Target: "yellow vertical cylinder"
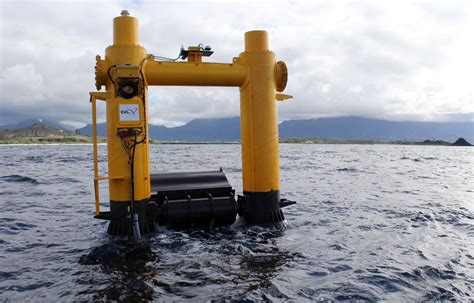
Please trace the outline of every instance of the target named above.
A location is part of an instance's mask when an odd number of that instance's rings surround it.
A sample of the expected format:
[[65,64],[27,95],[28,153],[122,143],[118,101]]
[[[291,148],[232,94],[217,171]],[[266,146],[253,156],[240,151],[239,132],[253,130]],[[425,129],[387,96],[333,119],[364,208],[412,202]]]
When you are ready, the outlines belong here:
[[268,50],[268,34],[264,31],[253,31],[245,33],[245,51],[240,56],[241,63],[249,65],[250,71],[250,80],[241,87],[241,129],[242,151],[243,181],[244,192],[263,192],[276,191],[280,189],[278,123],[275,96],[276,91],[274,75],[275,57],[273,53]]
[[245,43],[245,50],[246,52],[257,51],[267,51],[269,50],[268,41],[268,34],[266,31],[257,30],[253,31],[246,32],[244,37]]
[[240,87],[241,97],[241,132],[242,154],[243,196],[240,202],[241,208],[240,213],[248,224],[278,225],[285,219],[280,207],[279,140],[276,100],[275,59],[274,53],[268,50],[268,34],[264,31],[250,31],[245,34],[245,51],[240,54],[239,61],[249,67],[249,76],[246,82]]
[[[122,144],[122,142],[117,132],[118,128],[129,126],[120,121],[119,109],[121,104],[134,104],[138,105],[140,114],[140,119],[135,126],[141,127],[143,133],[137,136],[137,141],[142,141],[148,131],[147,105],[143,101],[143,95],[141,91],[137,96],[130,99],[125,99],[117,95],[116,91],[116,87],[108,78],[106,87],[110,97],[107,101],[106,112],[107,110],[107,141],[109,180],[109,192],[111,202],[127,202],[131,201],[131,177],[129,157]],[[121,64],[132,64],[139,65],[146,56],[146,51],[143,47],[139,45],[138,36],[138,21],[136,18],[129,16],[127,12],[122,12],[122,16],[115,18],[113,22],[114,44],[106,49],[106,61],[110,70],[111,77],[113,77],[114,66]],[[150,177],[148,157],[149,150],[148,139],[147,137],[143,143],[136,145],[134,160],[134,201],[141,201],[149,199],[150,195]],[[146,98],[147,90],[145,86],[144,93]],[[133,139],[132,136],[127,139]]]
[[114,18],[113,23],[113,41],[114,45],[118,46],[122,46],[139,45],[139,36],[138,21],[136,18],[129,16],[128,11],[122,11],[122,16]]

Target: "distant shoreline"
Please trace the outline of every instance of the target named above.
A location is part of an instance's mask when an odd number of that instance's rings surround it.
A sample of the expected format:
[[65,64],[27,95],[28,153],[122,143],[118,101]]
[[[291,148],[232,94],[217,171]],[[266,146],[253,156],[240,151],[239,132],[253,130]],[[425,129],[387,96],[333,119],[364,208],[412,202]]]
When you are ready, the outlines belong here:
[[[0,129],[0,145],[9,145],[13,144],[22,145],[46,145],[50,144],[73,145],[77,144],[82,145],[92,144],[92,136],[82,135],[77,131],[75,133],[62,129],[57,128],[41,121],[38,121],[27,127],[16,129]],[[408,140],[404,139],[410,137],[398,136],[399,140],[357,139],[324,139],[317,136],[306,135],[298,136],[289,136],[283,132],[279,133],[286,138],[280,138],[280,143],[297,144],[346,144],[369,145],[394,145],[449,146],[470,146],[472,145],[463,138],[459,138],[453,143],[442,140],[435,139],[419,141],[415,139]],[[174,135],[170,136],[165,133],[160,133],[162,137],[175,138],[208,138],[209,140],[196,141],[182,140],[184,141],[172,140],[150,140],[150,144],[236,144],[241,144],[236,140],[238,135],[235,131],[232,136],[219,135],[223,138],[230,138],[228,139],[212,141],[210,134],[189,136]],[[335,137],[350,137],[357,138],[361,134],[343,135],[332,134]],[[100,136],[96,138],[99,143],[106,143],[107,137]],[[425,134],[426,135],[419,135],[415,138],[435,138]],[[383,135],[373,136],[371,137],[382,138],[386,138]],[[387,135],[387,137],[397,138],[397,136],[391,135]],[[327,137],[330,135],[321,135],[321,137]],[[150,132],[149,137],[154,137]]]
[[[361,140],[339,140],[317,139],[285,139],[280,140],[280,144],[298,144],[343,145],[404,145],[427,146],[453,146],[453,143],[438,140],[412,141],[383,141]],[[53,145],[91,145],[93,141],[87,142],[75,142],[70,140],[49,142],[50,141],[24,140],[16,140],[12,142],[6,141],[0,141],[0,146],[18,146]],[[150,140],[150,145],[161,145],[159,144],[168,145],[240,145],[240,142],[236,141],[166,141]],[[105,138],[100,138],[98,145],[106,145],[106,141]]]

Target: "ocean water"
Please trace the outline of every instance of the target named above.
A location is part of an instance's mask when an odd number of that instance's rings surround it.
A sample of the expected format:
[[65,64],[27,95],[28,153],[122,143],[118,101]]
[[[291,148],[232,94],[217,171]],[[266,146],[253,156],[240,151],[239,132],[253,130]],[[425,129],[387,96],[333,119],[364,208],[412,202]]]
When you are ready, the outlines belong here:
[[[162,228],[137,244],[106,235],[106,221],[94,220],[92,147],[88,145],[0,146],[0,301],[143,300],[187,300],[198,301],[216,299],[296,301],[333,300],[474,300],[474,148],[450,147],[371,145],[311,145],[281,144],[282,197],[297,201],[296,205],[283,209],[289,226],[283,231],[244,226],[239,221],[232,226],[209,230],[172,231]],[[223,168],[238,193],[242,191],[240,145],[153,145],[150,154],[152,172],[163,171]],[[106,175],[106,146],[100,146],[100,171]],[[107,202],[107,188],[105,182],[101,187],[101,200]]]

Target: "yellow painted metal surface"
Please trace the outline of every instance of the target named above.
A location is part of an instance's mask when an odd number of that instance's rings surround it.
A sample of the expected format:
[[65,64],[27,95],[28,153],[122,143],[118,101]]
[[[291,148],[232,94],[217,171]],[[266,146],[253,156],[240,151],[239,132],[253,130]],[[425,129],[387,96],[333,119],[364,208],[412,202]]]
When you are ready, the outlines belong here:
[[188,54],[188,59],[187,57],[188,62],[202,62],[202,57],[201,48],[197,46],[189,46],[188,49],[190,51]]
[[285,101],[289,99],[292,99],[293,97],[294,96],[283,94],[276,94],[276,100],[279,101]]
[[138,20],[135,18],[128,15],[129,12],[123,11],[121,16],[114,18],[113,25],[113,42],[114,46],[139,46],[139,35]]
[[97,130],[96,107],[96,98],[95,96],[91,94],[92,112],[92,118],[93,140],[93,146],[94,168],[94,182],[95,204],[95,214],[99,216],[100,210],[100,202],[99,187],[98,183],[99,179],[98,170],[98,161],[97,138]]
[[[96,85],[98,89],[105,85],[107,92],[106,102],[107,120],[107,144],[109,176],[121,176],[108,178],[110,185],[110,201],[125,202],[131,201],[130,174],[129,156],[122,145],[122,141],[117,132],[119,128],[140,128],[142,131],[136,140],[145,142],[136,146],[134,175],[135,179],[135,201],[144,200],[150,198],[150,186],[147,103],[147,85],[192,86],[227,86],[240,87],[243,185],[244,192],[266,192],[280,189],[278,138],[277,100],[287,99],[292,96],[276,93],[284,90],[287,79],[287,70],[284,62],[275,63],[275,54],[268,49],[268,34],[264,31],[253,31],[245,33],[245,51],[231,63],[202,63],[200,57],[191,59],[192,62],[172,62],[156,61],[146,54],[146,50],[139,44],[138,21],[126,12],[114,19],[113,39],[114,43],[106,49],[106,55],[104,61],[98,55],[96,70]],[[117,95],[118,78],[139,77],[143,86],[138,95],[128,100]],[[135,121],[122,121],[119,111],[121,105],[131,105],[138,108],[139,119]],[[123,64],[135,65],[129,70],[123,68]],[[95,170],[95,180],[99,180],[98,174]],[[142,73],[136,73],[138,67]],[[93,112],[95,116],[95,100]],[[94,157],[98,158],[95,150]]]
[[[108,70],[112,79],[116,79],[122,75],[119,67],[117,75],[114,66],[122,64],[132,64],[139,65],[146,56],[146,51],[143,47],[139,45],[138,36],[138,19],[127,15],[114,18],[114,35],[113,39],[114,43],[106,49],[106,55],[105,60],[107,64],[107,71],[103,71],[107,77],[106,87],[111,96],[106,100],[107,128],[107,148],[109,176],[123,176],[123,178],[114,178],[109,180],[109,193],[111,201],[119,202],[121,201],[126,202],[131,201],[131,189],[130,184],[131,180],[129,156],[122,145],[121,137],[116,133],[120,127],[137,127],[144,130],[148,128],[146,121],[148,121],[146,108],[147,94],[146,86],[144,89],[145,99],[145,106],[143,103],[143,94],[141,91],[136,98],[125,99],[117,95],[116,89],[108,77],[107,72]],[[148,156],[149,150],[148,138],[145,138],[145,133],[144,131],[137,137],[137,141],[145,140],[142,144],[138,144],[135,151],[134,162],[135,196],[133,200],[137,201],[149,199],[150,195],[150,177]],[[139,109],[139,120],[134,122],[126,121],[120,121],[119,107],[124,104],[136,104]]]
[[268,48],[268,34],[264,31],[252,31],[245,34],[245,51],[238,56],[240,63],[248,66],[250,70],[250,78],[248,83],[240,88],[241,131],[243,184],[244,192],[266,192],[280,189],[278,124],[277,111],[275,98],[276,88],[276,83],[274,75],[275,61],[275,55]]
[[144,66],[145,73],[148,85],[187,86],[239,86],[246,81],[249,71],[248,66],[234,63],[229,64],[217,63],[180,62],[167,62],[147,60]]

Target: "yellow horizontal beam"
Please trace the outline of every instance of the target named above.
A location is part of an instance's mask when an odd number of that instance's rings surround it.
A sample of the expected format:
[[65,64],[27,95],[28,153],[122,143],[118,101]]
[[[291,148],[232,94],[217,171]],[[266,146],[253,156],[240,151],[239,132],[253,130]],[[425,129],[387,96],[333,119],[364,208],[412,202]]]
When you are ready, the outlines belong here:
[[146,61],[143,68],[148,85],[185,86],[230,86],[239,87],[246,81],[249,70],[246,65],[235,63],[226,64],[222,63],[181,62]]

